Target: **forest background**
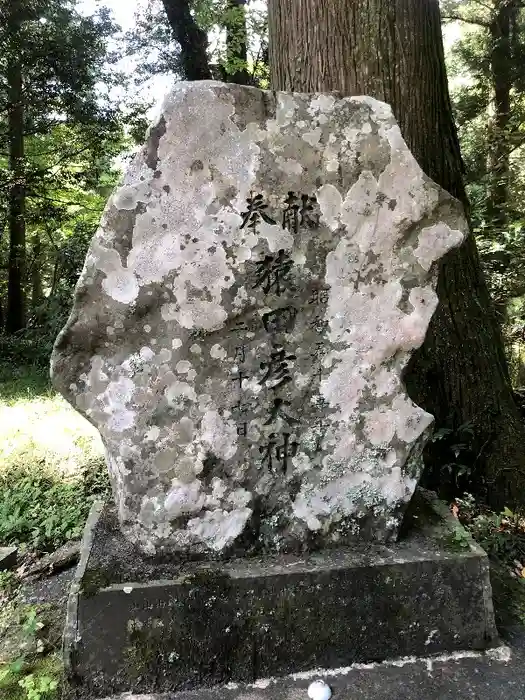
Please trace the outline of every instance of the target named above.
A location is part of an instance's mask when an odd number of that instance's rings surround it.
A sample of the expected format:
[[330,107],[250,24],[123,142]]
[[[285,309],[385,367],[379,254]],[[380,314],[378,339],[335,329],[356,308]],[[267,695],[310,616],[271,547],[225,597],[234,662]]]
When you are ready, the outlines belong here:
[[[107,198],[143,138],[152,111],[174,80],[212,78],[265,88],[339,89],[348,95],[366,83],[358,73],[340,86],[333,76],[321,76],[315,65],[324,50],[308,40],[308,24],[319,23],[329,42],[331,13],[314,15],[321,3],[272,0],[269,12],[264,0],[90,0],[0,0],[0,349],[0,399],[5,410],[24,399],[23,414],[5,413],[4,434],[18,420],[45,425],[48,408],[27,404],[44,396],[58,404],[49,387],[48,366],[52,345],[69,312],[74,287]],[[441,0],[439,17],[437,0],[375,0],[353,14],[353,23],[367,33],[368,44],[384,40],[371,34],[385,22],[408,37],[404,61],[421,67],[420,73],[404,74],[391,47],[385,45],[378,78],[369,91],[381,98],[390,93],[385,85],[398,82],[391,101],[407,141],[427,173],[465,202],[474,238],[440,273],[441,319],[439,311],[426,343],[405,379],[411,396],[436,416],[436,430],[426,452],[425,483],[450,501],[467,493],[499,513],[504,507],[521,512],[525,509],[525,8],[523,0]],[[4,479],[15,463],[34,474],[35,440],[32,436],[33,453],[16,438],[3,451]],[[308,75],[295,72],[290,86],[293,41],[304,43]],[[93,444],[94,436],[75,422],[75,445]],[[8,534],[20,522],[9,501],[4,503]],[[38,458],[44,466],[61,462],[42,450]],[[359,48],[366,64],[366,53],[354,36],[353,60]],[[416,94],[412,105],[398,95]],[[268,29],[280,40],[269,46]],[[286,10],[300,5],[305,16]],[[441,31],[445,40],[444,57],[441,48]],[[416,119],[417,110],[428,116]]]
[[[268,48],[268,8],[263,0],[138,0],[132,4],[115,0],[0,0],[0,45],[0,185],[0,361],[4,379],[45,376],[52,345],[70,310],[73,289],[107,198],[144,134],[151,112],[174,80],[211,78],[268,88],[286,80],[279,55]],[[522,424],[525,389],[525,3],[521,0],[442,0],[441,25],[445,41],[448,84],[461,151],[460,166],[468,200],[464,197],[463,183],[447,187],[467,204],[485,283],[473,278],[458,292],[482,308],[484,319],[491,315],[496,330],[486,332],[472,313],[473,303],[454,313],[455,335],[430,352],[431,362],[420,361],[406,383],[413,398],[437,416],[437,430],[427,452],[427,483],[449,498],[468,490],[495,507],[525,505],[525,429]],[[493,303],[489,307],[477,288],[487,283]],[[407,127],[405,137],[418,158],[417,140]],[[494,374],[493,391],[489,380],[475,386],[475,376]],[[280,21],[278,14],[287,1],[274,2],[274,24]],[[453,272],[442,273],[441,297]],[[454,389],[458,374],[468,378],[464,386]],[[410,5],[411,0],[398,0],[385,6]],[[395,71],[387,56],[382,71]],[[436,394],[444,395],[439,404],[429,398]],[[451,358],[457,358],[456,367],[447,371]],[[485,366],[481,361],[482,351],[489,356]],[[470,331],[479,324],[475,339]],[[471,343],[470,357],[463,349]]]
[[525,619],[525,0],[427,0],[267,0],[216,0],[0,0],[0,544],[19,547],[18,573],[0,571],[0,602],[11,601],[0,612],[0,688],[10,699],[54,697],[60,673],[57,638],[52,640],[39,610],[11,604],[23,578],[40,559],[79,539],[92,499],[110,494],[100,437],[49,385],[49,359],[53,343],[70,311],[74,288],[107,199],[143,138],[150,118],[166,90],[177,80],[215,79],[270,89],[337,90],[345,94],[367,93],[391,103],[406,140],[426,173],[464,202],[473,234],[461,250],[449,254],[440,271],[440,306],[424,345],[405,376],[411,398],[436,416],[436,429],[425,453],[424,485],[436,490],[491,555],[494,588],[500,622],[504,609]]
[[[142,141],[151,111],[174,80],[212,78],[262,87],[273,87],[269,63],[267,7],[261,0],[139,0],[135,3],[89,0],[1,0],[0,117],[0,359],[8,374],[39,368],[46,371],[51,347],[70,310],[72,292],[106,201],[134,149]],[[494,377],[493,396],[500,393],[500,384],[508,381],[518,411],[525,400],[525,111],[525,11],[522,0],[443,0],[441,6],[449,89],[461,147],[463,175],[473,229],[498,331],[485,339],[495,365],[498,352],[504,353],[507,367]],[[502,436],[517,419],[514,407],[490,400],[490,382],[471,391],[448,392],[437,406],[428,397],[453,380],[439,367],[419,372],[423,387],[410,392],[437,417],[437,431],[427,454],[429,485],[443,489],[449,497],[459,490],[473,490],[496,506],[525,504],[525,446],[515,446],[525,438],[520,426]],[[447,345],[447,358],[458,357],[456,374],[487,374],[487,367],[476,365],[476,349],[472,346],[471,357],[460,356],[460,349],[470,342],[460,328]],[[507,460],[509,474],[496,465]],[[479,290],[462,289],[474,299]],[[485,402],[486,410],[474,409]]]

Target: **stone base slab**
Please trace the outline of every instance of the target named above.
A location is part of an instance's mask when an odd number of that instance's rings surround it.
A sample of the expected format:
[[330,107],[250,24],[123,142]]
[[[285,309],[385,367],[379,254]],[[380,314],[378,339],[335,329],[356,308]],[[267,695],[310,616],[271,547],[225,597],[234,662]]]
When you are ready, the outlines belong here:
[[235,684],[210,689],[169,694],[124,695],[114,696],[104,700],[307,700],[307,687],[314,679],[323,678],[332,690],[334,699],[341,700],[461,700],[465,699],[488,700],[524,700],[523,681],[523,671],[525,660],[525,649],[500,647],[481,653],[475,652],[457,653],[447,656],[401,659],[379,664],[361,664],[328,672],[317,670],[291,677],[267,679],[251,685]]
[[149,559],[136,552],[121,535],[112,506],[94,505],[85,529],[79,566],[69,597],[65,639],[66,669],[80,696],[93,698],[129,691],[137,693],[185,691],[232,682],[253,683],[258,679],[300,672],[319,667],[330,669],[391,658],[486,648],[497,643],[487,557],[443,505],[421,490],[414,499],[406,522],[406,533],[397,544],[333,549],[297,556],[287,555],[208,562],[176,561],[172,559]]

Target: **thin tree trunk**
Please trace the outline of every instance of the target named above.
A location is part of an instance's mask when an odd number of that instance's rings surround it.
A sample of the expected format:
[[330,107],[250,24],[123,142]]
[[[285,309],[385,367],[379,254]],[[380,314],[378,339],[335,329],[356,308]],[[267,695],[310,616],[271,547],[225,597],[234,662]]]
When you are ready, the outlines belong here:
[[35,312],[42,303],[44,298],[41,269],[42,261],[42,248],[39,233],[35,232],[32,243],[33,257],[33,262],[31,268],[31,285],[32,287],[31,302],[32,311]]
[[212,78],[207,53],[208,42],[206,33],[199,27],[191,12],[191,0],[162,0],[168,20],[175,39],[181,47],[181,57],[180,61],[185,80],[206,80]]
[[249,85],[251,82],[251,76],[248,70],[248,36],[246,18],[246,0],[228,0],[225,16],[226,38],[226,77],[228,82],[244,85]]
[[[315,0],[269,0],[270,65],[273,89],[303,91],[338,91],[345,95],[367,94],[391,104],[406,141],[423,169],[431,178],[467,205],[462,174],[463,168],[448,90],[438,0],[332,0],[328,3]],[[474,483],[483,484],[492,506],[525,504],[525,429],[512,396],[502,339],[481,269],[474,239],[471,235],[461,249],[450,252],[441,267],[438,289],[441,304],[431,324],[424,346],[414,359],[406,379],[410,394],[417,403],[435,415],[439,426],[450,420],[456,427],[471,421],[475,431],[473,467],[477,470]]]
[[17,2],[12,5],[9,32],[11,36],[11,44],[8,48],[7,69],[8,93],[8,132],[9,166],[11,182],[8,198],[8,221],[10,240],[8,270],[8,298],[6,318],[6,329],[8,333],[13,333],[25,327],[25,307],[24,288],[26,253],[25,230],[25,201],[26,197],[24,175],[24,111],[22,65],[20,52],[17,48],[20,25],[20,8]]

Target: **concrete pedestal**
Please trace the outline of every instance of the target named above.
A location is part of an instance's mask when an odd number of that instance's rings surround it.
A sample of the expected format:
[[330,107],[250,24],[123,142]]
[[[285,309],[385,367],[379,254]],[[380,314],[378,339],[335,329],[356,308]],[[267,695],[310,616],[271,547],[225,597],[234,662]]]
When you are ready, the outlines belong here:
[[137,553],[121,535],[111,506],[94,505],[85,530],[80,564],[71,590],[65,636],[65,656],[68,673],[80,696],[95,698],[119,692],[161,692],[198,689],[234,681],[249,683],[261,678],[304,671],[318,667],[333,668],[397,657],[486,648],[497,643],[487,557],[442,505],[422,490],[414,499],[406,522],[406,535],[396,544],[333,549],[297,556],[286,555],[211,562],[149,559]]

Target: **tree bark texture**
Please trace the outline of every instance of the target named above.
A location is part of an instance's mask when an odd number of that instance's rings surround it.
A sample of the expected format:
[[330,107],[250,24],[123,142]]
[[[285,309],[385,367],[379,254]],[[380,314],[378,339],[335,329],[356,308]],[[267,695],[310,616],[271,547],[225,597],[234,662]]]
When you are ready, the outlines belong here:
[[510,145],[509,130],[511,114],[511,92],[513,80],[512,71],[512,30],[515,26],[520,8],[521,0],[497,0],[496,13],[490,25],[491,57],[491,71],[494,105],[494,115],[490,124],[489,147],[489,195],[487,203],[488,213],[492,224],[497,228],[504,228],[507,222],[507,212],[510,170]]
[[169,23],[174,37],[181,49],[180,61],[184,79],[189,80],[204,80],[211,79],[212,75],[207,54],[208,42],[206,33],[199,27],[191,12],[191,0],[162,0]]
[[25,296],[24,292],[26,255],[25,228],[25,206],[26,196],[24,174],[24,129],[23,72],[21,55],[17,48],[21,23],[21,10],[18,2],[14,2],[11,9],[8,31],[11,40],[8,49],[7,63],[8,99],[7,113],[8,119],[8,141],[10,184],[8,199],[9,254],[8,269],[8,298],[6,316],[6,331],[11,334],[25,327]]
[[31,308],[34,313],[44,301],[44,296],[41,269],[43,260],[42,251],[42,247],[39,233],[35,232],[33,236],[32,245],[32,249],[33,257],[31,267]]
[[[423,169],[432,179],[467,205],[463,179],[463,166],[448,91],[438,0],[269,0],[270,63],[273,89],[308,92],[317,91],[337,91],[346,96],[367,94],[391,104],[406,141]],[[470,422],[475,432],[470,465],[475,472],[473,482],[494,507],[525,505],[525,430],[513,398],[499,328],[481,269],[474,239],[471,235],[463,246],[447,255],[440,269],[438,292],[441,303],[430,326],[424,345],[414,358],[406,376],[407,387],[413,399],[436,417],[437,426],[447,424],[456,428]],[[441,465],[431,464],[434,474]]]

